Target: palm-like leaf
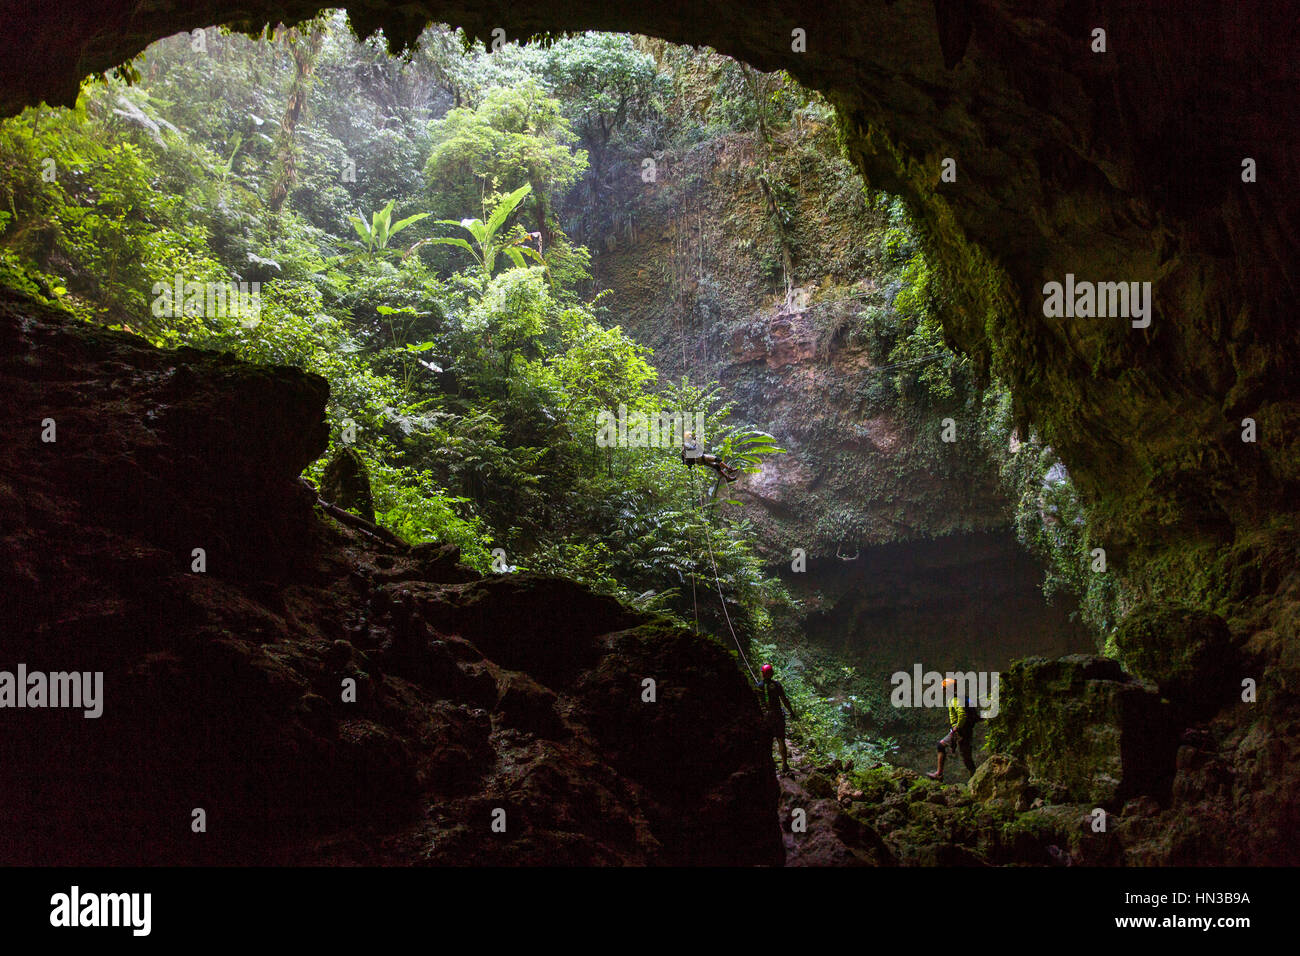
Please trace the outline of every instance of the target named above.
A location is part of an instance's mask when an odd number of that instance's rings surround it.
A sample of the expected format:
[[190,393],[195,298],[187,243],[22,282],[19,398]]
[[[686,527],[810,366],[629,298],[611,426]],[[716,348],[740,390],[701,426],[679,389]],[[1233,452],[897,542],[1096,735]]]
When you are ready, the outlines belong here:
[[348,216],[349,220],[363,243],[370,245],[373,233],[369,226],[359,216]]
[[487,224],[488,235],[494,235],[501,227],[509,216],[531,191],[531,184],[525,184],[502,199],[490,215]]
[[435,220],[436,224],[457,226],[469,233],[477,246],[476,250],[464,240],[447,237],[430,240],[435,243],[457,245],[468,249],[474,254],[486,276],[490,278],[495,269],[497,255],[504,254],[517,267],[525,266],[524,255],[540,263],[544,261],[537,251],[519,244],[525,237],[498,237],[499,233],[508,217],[531,191],[531,185],[526,184],[501,199],[486,221],[478,219],[448,220]]
[[392,212],[396,201],[391,199],[388,204],[380,211],[376,212],[373,217],[373,227],[376,247],[381,249],[386,248],[388,239]]
[[465,249],[473,254],[477,257],[477,252],[473,246],[465,240],[459,237],[432,237],[424,241],[433,244],[438,244],[453,245]]
[[391,226],[388,233],[389,239],[403,229],[432,215],[427,213],[418,213],[400,220]]

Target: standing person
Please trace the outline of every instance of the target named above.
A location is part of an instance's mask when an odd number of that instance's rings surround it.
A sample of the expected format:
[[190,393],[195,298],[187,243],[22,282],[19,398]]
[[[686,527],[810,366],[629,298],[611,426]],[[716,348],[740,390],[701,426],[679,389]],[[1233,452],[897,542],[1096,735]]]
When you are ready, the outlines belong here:
[[956,679],[948,678],[941,681],[946,694],[951,694],[947,709],[950,728],[948,734],[938,742],[938,760],[936,770],[925,775],[933,780],[942,780],[946,755],[950,752],[959,753],[968,771],[973,774],[976,769],[972,754],[974,725],[978,719],[978,708],[967,699],[960,697],[956,692]]
[[759,688],[763,691],[767,730],[777,740],[781,759],[783,773],[789,773],[786,735],[785,712],[788,711],[791,718],[796,718],[797,714],[789,701],[781,684],[775,680],[772,664],[764,664],[761,669],[762,682]]

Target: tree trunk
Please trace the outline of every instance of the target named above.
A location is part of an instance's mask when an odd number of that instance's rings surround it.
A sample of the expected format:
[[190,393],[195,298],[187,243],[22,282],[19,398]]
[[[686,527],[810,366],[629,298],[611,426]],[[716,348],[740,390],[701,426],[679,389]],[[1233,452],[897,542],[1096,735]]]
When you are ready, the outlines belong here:
[[277,137],[277,170],[267,203],[274,214],[280,211],[297,178],[295,130],[305,105],[316,60],[324,38],[323,31],[316,29],[305,37],[292,31],[284,31],[283,36],[295,63],[295,74]]

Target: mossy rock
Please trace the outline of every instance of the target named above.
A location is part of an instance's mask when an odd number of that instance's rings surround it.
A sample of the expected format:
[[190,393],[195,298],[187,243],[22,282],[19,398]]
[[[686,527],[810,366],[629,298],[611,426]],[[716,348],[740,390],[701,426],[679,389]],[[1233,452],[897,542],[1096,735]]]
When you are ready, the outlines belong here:
[[811,796],[818,798],[833,798],[836,794],[836,787],[834,782],[824,774],[817,772],[813,772],[805,779],[804,788]]
[[1007,820],[987,829],[980,835],[980,849],[991,861],[1001,864],[1043,865],[1050,862],[1051,858],[1047,848],[1052,845],[1068,846],[1071,826],[1057,816],[1038,810],[1017,814]]
[[979,766],[969,782],[970,794],[982,803],[994,802],[1012,807],[1018,810],[1026,810],[1036,795],[1030,781],[1030,770],[1025,763],[1008,754],[992,754]]
[[1239,658],[1226,623],[1216,614],[1176,605],[1159,605],[1141,608],[1128,616],[1115,633],[1115,647],[1124,666],[1137,676],[1155,683],[1163,694],[1190,718],[1210,716],[1239,688],[1240,676]]
[[339,507],[352,512],[374,524],[375,518],[372,492],[366,466],[354,449],[342,447],[334,455],[324,469],[321,479],[321,493],[324,498]]
[[1033,776],[1060,784],[1070,799],[1112,806],[1138,793],[1167,794],[1173,777],[1178,726],[1168,705],[1162,703],[1154,687],[1125,673],[1116,660],[1073,654],[1059,659],[1030,658],[1017,661],[1001,676],[1001,713],[989,723],[988,748],[1022,760]]

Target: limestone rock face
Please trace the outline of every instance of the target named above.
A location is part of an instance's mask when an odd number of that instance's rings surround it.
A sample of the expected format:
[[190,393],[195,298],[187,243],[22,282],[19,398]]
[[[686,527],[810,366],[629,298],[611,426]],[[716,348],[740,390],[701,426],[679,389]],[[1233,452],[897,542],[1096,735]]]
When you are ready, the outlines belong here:
[[[886,211],[864,200],[855,175],[839,153],[832,128],[809,121],[764,141],[757,134],[731,133],[665,156],[669,173],[649,189],[633,177],[616,179],[604,203],[616,211],[602,227],[614,232],[628,219],[636,223],[635,235],[609,247],[598,231],[584,238],[594,249],[592,275],[606,290],[621,327],[652,349],[664,380],[719,381],[736,418],[768,431],[788,453],[767,457],[759,473],[743,476],[733,487],[745,517],[755,524],[766,555],[776,563],[798,546],[810,559],[889,542],[1004,527],[1011,505],[998,484],[996,467],[985,454],[943,454],[939,437],[944,411],[900,408],[888,360],[890,346],[874,339],[872,316],[887,316],[902,285],[881,278],[888,268],[876,248],[889,220]],[[777,234],[765,189],[766,176],[785,184],[787,220]],[[787,292],[771,268],[782,245],[788,246],[801,283]],[[666,264],[647,275],[646,262]]]
[[[783,858],[775,782],[756,697],[724,647],[642,617],[571,582],[526,575],[482,577],[457,563],[454,546],[391,544],[323,516],[297,475],[325,446],[325,381],[294,369],[256,366],[195,350],[161,351],[133,336],[80,323],[0,293],[0,387],[11,403],[0,425],[0,611],[7,626],[0,671],[103,672],[102,715],[86,719],[81,709],[5,709],[5,758],[0,764],[0,861],[9,864],[320,863],[780,865]],[[204,810],[206,834],[192,832],[193,810]],[[506,830],[490,829],[499,809]],[[40,440],[52,420],[54,442]]]
[[993,754],[982,762],[971,777],[968,785],[971,795],[982,802],[997,801],[1021,811],[1028,810],[1034,789],[1031,784],[1029,768],[1020,760],[1003,754]]
[[1155,684],[1185,715],[1201,717],[1210,716],[1240,688],[1241,666],[1227,625],[1218,615],[1175,606],[1142,608],[1130,614],[1119,627],[1114,638],[1120,658],[1132,673]]

